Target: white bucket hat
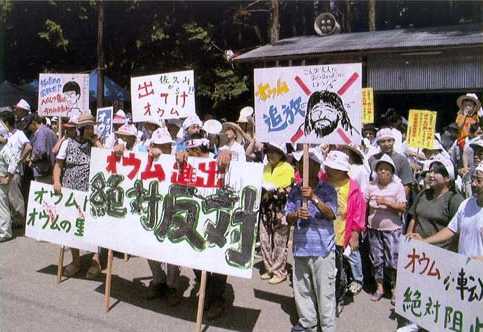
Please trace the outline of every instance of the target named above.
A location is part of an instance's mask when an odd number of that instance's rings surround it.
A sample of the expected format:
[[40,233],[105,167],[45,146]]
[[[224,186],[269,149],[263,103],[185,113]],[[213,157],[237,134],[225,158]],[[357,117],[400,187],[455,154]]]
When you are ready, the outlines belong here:
[[328,154],[324,162],[324,166],[327,167],[338,170],[346,172],[350,172],[350,166],[349,157],[346,153],[339,151],[335,150],[331,150]]
[[163,127],[164,128],[159,128],[154,131],[151,138],[150,143],[153,144],[159,145],[166,144],[172,144],[173,140],[167,129]]
[[287,155],[287,150],[286,145],[285,143],[279,144],[281,143],[265,143],[267,146],[268,147],[274,148],[279,151],[279,152],[285,156]]
[[197,125],[201,127],[204,125],[198,116],[199,115],[193,114],[192,114],[185,119],[183,123],[183,129],[186,130],[190,127],[194,125]]
[[121,109],[114,114],[113,120],[113,124],[125,124],[127,119],[125,112]]
[[14,107],[26,110],[30,112],[31,111],[31,107],[29,103],[26,100],[22,99],[16,104],[16,106]]
[[395,140],[395,137],[393,132],[391,128],[383,128],[379,130],[376,135],[376,142],[379,142],[380,140],[387,139],[391,139]]
[[381,158],[377,160],[374,166],[374,170],[377,170],[377,166],[381,163],[386,163],[392,166],[393,170],[393,174],[397,173],[396,172],[396,167],[394,162],[391,157],[386,154],[383,154]]
[[118,135],[128,136],[132,136],[137,137],[138,132],[135,126],[130,124],[124,124],[114,133]]
[[436,158],[438,159],[433,159],[429,165],[429,169],[435,162],[441,163],[445,168],[451,180],[455,180],[455,177],[454,166],[452,162],[450,160],[441,158]]

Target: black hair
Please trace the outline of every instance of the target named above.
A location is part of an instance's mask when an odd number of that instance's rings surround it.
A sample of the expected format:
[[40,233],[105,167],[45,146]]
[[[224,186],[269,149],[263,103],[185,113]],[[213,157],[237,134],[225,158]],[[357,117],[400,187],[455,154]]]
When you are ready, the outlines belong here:
[[[309,135],[312,130],[315,130],[317,136],[322,137],[326,136],[333,132],[340,123],[345,130],[349,130],[352,135],[352,125],[345,109],[341,97],[337,93],[325,90],[323,91],[317,91],[311,94],[307,103],[306,116],[305,115],[304,131],[306,135]],[[319,130],[314,129],[310,114],[313,107],[320,102],[323,102],[329,104],[335,108],[337,112],[338,116],[338,120],[333,124],[330,127]]]
[[396,170],[393,165],[388,162],[384,161],[378,161],[376,166],[375,169],[376,173],[378,169],[380,164],[383,163],[387,164],[387,165],[391,166],[393,176],[396,172]]
[[62,92],[63,90],[64,94],[65,92],[70,91],[75,91],[77,95],[80,95],[80,87],[78,83],[74,81],[68,81],[68,82],[64,84]]
[[449,174],[446,168],[442,163],[438,161],[435,161],[431,163],[430,170],[431,170],[435,173],[439,174],[445,177],[449,177]]
[[14,128],[15,124],[15,116],[12,112],[6,111],[4,111],[0,113],[0,119],[11,128]]

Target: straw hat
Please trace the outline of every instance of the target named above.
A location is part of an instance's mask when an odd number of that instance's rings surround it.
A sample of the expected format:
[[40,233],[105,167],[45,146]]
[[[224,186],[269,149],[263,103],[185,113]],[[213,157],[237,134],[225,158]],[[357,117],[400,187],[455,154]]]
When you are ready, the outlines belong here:
[[223,132],[227,130],[228,129],[230,129],[234,130],[237,135],[237,142],[240,143],[244,138],[246,141],[250,141],[250,139],[251,139],[248,134],[243,131],[240,127],[240,126],[235,123],[231,122],[226,122],[222,124],[223,128]]
[[93,115],[88,112],[84,112],[83,114],[82,112],[76,120],[74,120],[74,124],[78,127],[89,126],[93,126],[97,124],[96,121],[96,120]]
[[477,111],[481,108],[481,103],[478,98],[476,94],[472,93],[468,93],[465,95],[463,95],[457,98],[457,104],[459,108],[461,110],[463,101],[468,100],[473,101],[475,104],[474,110]]

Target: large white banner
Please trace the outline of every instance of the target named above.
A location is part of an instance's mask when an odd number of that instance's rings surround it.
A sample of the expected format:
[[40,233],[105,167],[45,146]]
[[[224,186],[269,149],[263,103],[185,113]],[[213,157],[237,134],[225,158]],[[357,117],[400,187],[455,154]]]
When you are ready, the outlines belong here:
[[483,261],[469,258],[420,241],[403,239],[400,244],[399,253],[396,293],[396,312],[429,331],[451,331],[472,332],[483,331]]
[[254,80],[256,128],[256,140],[263,142],[319,144],[323,143],[338,144],[360,144],[362,120],[362,67],[360,63],[353,64],[321,65],[308,66],[264,68],[254,70]]
[[60,194],[54,193],[52,186],[38,182],[32,180],[30,188],[25,236],[32,238],[70,247],[89,251],[93,252],[97,252],[97,246],[90,244],[85,241],[85,230],[86,226],[85,217],[85,212],[87,205],[87,193],[63,188]]
[[253,260],[261,188],[263,165],[256,163],[232,162],[224,183],[216,160],[197,158],[190,159],[182,169],[178,169],[174,156],[165,155],[154,161],[145,153],[125,152],[123,157],[116,157],[111,151],[93,148],[92,152],[90,176],[90,187],[86,236],[89,241],[103,247],[163,262],[240,277],[250,278]]
[[195,113],[195,98],[194,73],[192,70],[184,71],[145,76],[135,77],[131,77],[131,98],[133,118],[133,122],[142,122],[151,119],[157,120],[173,118],[183,118]]
[[39,74],[39,79],[38,114],[42,116],[61,116],[66,117],[77,116],[82,113],[89,111],[89,74],[67,74],[49,73],[47,74]]

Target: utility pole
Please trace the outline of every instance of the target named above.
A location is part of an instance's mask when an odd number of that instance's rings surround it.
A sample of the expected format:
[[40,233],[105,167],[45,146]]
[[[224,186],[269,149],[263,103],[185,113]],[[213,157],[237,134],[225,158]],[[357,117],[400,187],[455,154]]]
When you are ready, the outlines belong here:
[[97,26],[98,30],[97,39],[97,58],[98,62],[97,69],[97,108],[103,107],[104,87],[104,63],[103,40],[103,35],[104,13],[104,8],[102,0],[96,0],[97,14]]
[[376,29],[376,0],[368,0],[368,13],[369,31],[375,31]]
[[270,37],[271,44],[273,44],[279,40],[280,25],[279,16],[279,0],[272,0],[271,3],[272,3],[271,24],[271,35],[270,33],[271,39]]

